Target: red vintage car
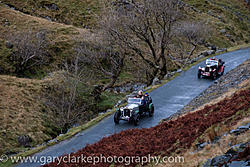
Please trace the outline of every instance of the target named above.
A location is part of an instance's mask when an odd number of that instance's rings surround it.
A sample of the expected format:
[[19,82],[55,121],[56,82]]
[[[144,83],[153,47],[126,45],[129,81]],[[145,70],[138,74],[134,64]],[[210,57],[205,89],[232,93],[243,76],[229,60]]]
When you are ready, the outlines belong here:
[[206,60],[206,66],[204,67],[200,67],[199,65],[198,72],[198,78],[207,77],[214,79],[217,79],[217,77],[223,75],[224,73],[225,65],[223,64],[225,64],[221,59],[211,58]]

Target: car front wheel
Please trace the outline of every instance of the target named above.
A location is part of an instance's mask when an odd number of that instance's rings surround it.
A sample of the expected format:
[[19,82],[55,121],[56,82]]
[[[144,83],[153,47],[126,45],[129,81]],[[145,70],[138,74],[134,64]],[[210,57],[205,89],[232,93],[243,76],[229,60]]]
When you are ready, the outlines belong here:
[[114,120],[115,124],[119,124],[119,119],[120,115],[119,117],[119,112],[117,111],[114,116]]
[[201,70],[199,70],[198,73],[198,77],[200,80],[201,76]]
[[137,126],[138,126],[139,122],[139,116],[137,115],[138,116],[134,116],[134,125]]

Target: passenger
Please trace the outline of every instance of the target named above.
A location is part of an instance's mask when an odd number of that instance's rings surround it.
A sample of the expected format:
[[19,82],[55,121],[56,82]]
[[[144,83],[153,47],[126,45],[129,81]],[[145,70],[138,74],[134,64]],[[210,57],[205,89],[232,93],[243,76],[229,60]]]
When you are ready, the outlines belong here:
[[145,105],[146,103],[145,97],[143,96],[141,97],[142,101],[142,105]]
[[136,97],[138,98],[142,98],[143,97],[143,93],[141,89],[139,92],[138,90],[138,93]]

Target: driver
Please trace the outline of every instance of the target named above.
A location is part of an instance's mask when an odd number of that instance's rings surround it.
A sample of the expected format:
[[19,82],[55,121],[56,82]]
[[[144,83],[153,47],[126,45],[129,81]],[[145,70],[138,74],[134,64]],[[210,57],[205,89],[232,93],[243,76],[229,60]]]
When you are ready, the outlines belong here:
[[139,98],[143,98],[144,97],[143,94],[142,90],[139,90],[137,96],[135,97]]

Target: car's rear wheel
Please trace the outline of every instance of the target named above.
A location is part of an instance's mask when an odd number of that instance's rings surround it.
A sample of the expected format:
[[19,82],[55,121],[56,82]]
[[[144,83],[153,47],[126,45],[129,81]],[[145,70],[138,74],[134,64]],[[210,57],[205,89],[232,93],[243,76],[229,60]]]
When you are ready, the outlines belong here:
[[221,75],[224,75],[224,68],[223,71],[222,70]]
[[115,124],[119,124],[119,119],[120,115],[118,111],[117,111],[114,116],[114,120]]
[[217,78],[217,72],[214,72],[212,76],[212,77],[215,81]]
[[154,105],[152,105],[149,111],[149,116],[152,117],[154,113]]

